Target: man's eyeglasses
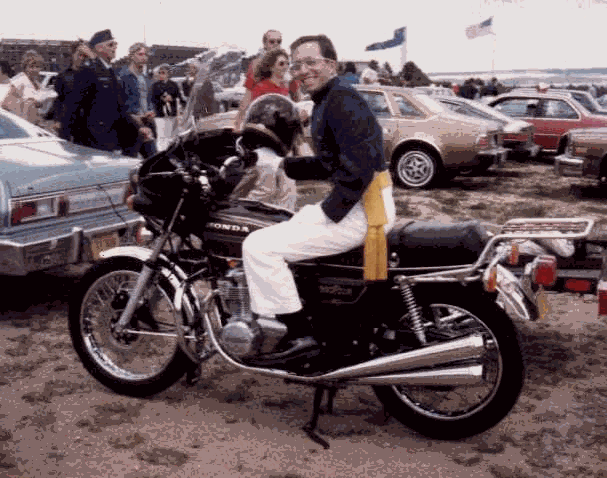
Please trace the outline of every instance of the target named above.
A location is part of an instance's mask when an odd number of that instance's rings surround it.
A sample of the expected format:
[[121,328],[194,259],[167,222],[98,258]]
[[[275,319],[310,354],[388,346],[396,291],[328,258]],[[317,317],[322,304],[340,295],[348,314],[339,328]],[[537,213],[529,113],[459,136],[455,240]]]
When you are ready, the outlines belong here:
[[288,62],[287,62],[283,60],[284,61],[280,61],[276,63],[276,65],[281,67],[284,66],[288,65]]
[[111,48],[117,47],[117,42],[113,41],[105,43],[105,45]]
[[267,40],[268,44],[273,45],[280,45],[282,43],[282,39],[269,39]]
[[290,67],[292,71],[296,72],[301,70],[304,64],[307,68],[314,68],[318,67],[322,63],[330,59],[324,58],[310,58],[303,60],[297,61],[292,63]]

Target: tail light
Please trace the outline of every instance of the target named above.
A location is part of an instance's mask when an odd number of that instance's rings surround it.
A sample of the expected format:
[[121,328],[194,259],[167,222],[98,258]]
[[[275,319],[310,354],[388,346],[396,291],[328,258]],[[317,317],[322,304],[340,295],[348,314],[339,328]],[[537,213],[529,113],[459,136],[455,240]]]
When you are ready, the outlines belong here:
[[128,206],[128,198],[135,194],[135,190],[133,186],[130,183],[126,185],[123,197],[123,204],[127,204]]
[[564,285],[564,289],[571,292],[582,293],[586,293],[591,292],[592,288],[592,281],[585,279],[576,279],[573,278],[565,280]]
[[598,303],[598,315],[607,315],[607,281],[601,280],[598,285],[597,289]]
[[64,197],[49,197],[45,198],[40,198],[21,201],[17,200],[11,200],[11,225],[17,225],[30,221],[44,219],[50,217],[56,217],[62,215],[67,215],[67,211],[69,204]]
[[544,255],[546,256],[541,256],[535,259],[533,268],[532,270],[531,279],[533,283],[544,286],[553,286],[557,277],[557,262],[555,256]]

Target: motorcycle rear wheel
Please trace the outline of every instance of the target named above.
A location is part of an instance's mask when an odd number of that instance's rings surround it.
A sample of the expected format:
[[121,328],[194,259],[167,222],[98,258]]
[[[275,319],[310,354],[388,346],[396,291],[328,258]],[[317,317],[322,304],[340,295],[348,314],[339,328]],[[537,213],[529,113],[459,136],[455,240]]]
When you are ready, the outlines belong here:
[[175,294],[174,287],[166,277],[158,273],[145,293],[143,303],[137,308],[124,336],[116,336],[111,327],[118,319],[134,287],[143,265],[140,261],[121,258],[114,258],[97,264],[84,276],[69,308],[69,330],[74,347],[85,368],[96,380],[117,393],[137,397],[150,396],[165,390],[178,380],[193,364],[180,348],[177,329],[181,326],[179,316],[176,312],[171,299]]
[[430,345],[476,333],[484,338],[485,352],[479,362],[483,365],[483,381],[480,385],[439,387],[387,386],[375,386],[374,391],[388,413],[406,426],[429,438],[448,440],[454,440],[472,436],[485,431],[494,426],[506,416],[516,403],[524,382],[524,366],[515,326],[503,309],[495,303],[494,297],[472,286],[465,287],[434,289],[430,295],[420,294],[415,290],[416,298],[433,298],[422,304],[423,324]]

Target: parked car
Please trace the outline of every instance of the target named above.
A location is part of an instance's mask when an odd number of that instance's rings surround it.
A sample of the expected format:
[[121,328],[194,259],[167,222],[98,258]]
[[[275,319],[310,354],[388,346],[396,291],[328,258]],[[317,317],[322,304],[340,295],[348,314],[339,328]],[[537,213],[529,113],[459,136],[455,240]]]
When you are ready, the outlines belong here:
[[444,96],[435,98],[437,101],[455,113],[478,118],[493,121],[500,125],[504,133],[504,146],[512,152],[522,154],[530,157],[534,157],[539,153],[540,147],[534,143],[533,139],[535,131],[535,127],[528,122],[516,119],[506,115],[497,110],[479,102],[456,96]]
[[[523,90],[517,90],[498,96],[488,104],[509,116],[527,121],[535,126],[534,142],[540,146],[543,151],[561,154],[565,147],[564,139],[565,135],[569,130],[577,128],[586,128],[607,126],[607,116],[591,114],[577,101],[568,93],[564,93],[558,90],[550,89],[545,92],[540,92],[534,89],[527,89]],[[506,142],[511,138],[505,137]]]
[[25,275],[32,271],[95,260],[104,249],[133,242],[142,222],[141,216],[127,209],[125,202],[129,186],[128,172],[138,164],[138,160],[124,157],[70,143],[12,114],[0,109],[0,275]]
[[233,86],[229,87],[222,87],[222,91],[218,94],[216,92],[216,98],[220,103],[223,107],[223,111],[228,111],[233,108],[238,108],[241,102],[244,97],[246,92],[246,88],[244,86],[244,74],[243,77],[238,83]]
[[385,155],[396,183],[407,188],[422,188],[429,187],[441,179],[447,179],[455,176],[461,172],[482,171],[494,164],[504,164],[509,151],[503,147],[503,135],[499,123],[453,113],[429,96],[413,92],[409,89],[376,85],[356,85],[383,127]]
[[[404,187],[413,188],[424,188],[429,187],[441,179],[454,177],[459,173],[483,170],[495,164],[503,164],[507,158],[508,150],[503,147],[503,134],[498,123],[471,117],[466,117],[453,113],[425,94],[413,93],[410,89],[378,85],[356,85],[378,119],[384,133],[384,153],[396,183]],[[206,117],[198,122],[198,127],[202,130],[233,127],[236,111]],[[311,101],[302,101],[299,106],[311,112]],[[309,141],[309,129],[305,129],[305,135]]]
[[456,96],[452,89],[443,87],[435,86],[421,86],[413,88],[416,91],[421,92],[429,96],[438,97],[454,97]]
[[[551,92],[568,95],[574,99],[584,107],[589,113],[603,115],[607,115],[607,111],[589,92],[581,90],[559,89],[550,89]],[[525,91],[537,91],[537,89],[527,88],[518,88],[512,91],[514,92]]]
[[586,128],[582,129],[572,129],[564,137],[565,146],[563,152],[555,158],[554,167],[556,174],[562,176],[582,176],[599,180],[601,182],[607,181],[607,128]]

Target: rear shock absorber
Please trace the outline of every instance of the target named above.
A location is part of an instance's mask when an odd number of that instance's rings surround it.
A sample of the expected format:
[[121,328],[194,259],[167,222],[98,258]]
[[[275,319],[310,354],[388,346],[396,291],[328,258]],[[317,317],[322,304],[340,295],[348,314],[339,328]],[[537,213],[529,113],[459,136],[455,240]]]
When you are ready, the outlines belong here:
[[398,284],[402,297],[409,311],[410,319],[410,325],[417,338],[422,345],[426,345],[427,342],[422,322],[422,318],[413,293],[411,285],[405,276],[399,276],[395,279]]

